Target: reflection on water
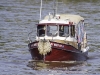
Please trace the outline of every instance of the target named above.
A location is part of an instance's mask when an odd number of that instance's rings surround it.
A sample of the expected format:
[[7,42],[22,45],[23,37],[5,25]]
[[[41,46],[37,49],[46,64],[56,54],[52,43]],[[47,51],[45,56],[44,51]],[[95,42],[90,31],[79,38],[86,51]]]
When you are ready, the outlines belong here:
[[[81,65],[79,66],[84,65],[86,65],[86,62],[84,61],[50,61],[52,62],[48,61],[36,61],[32,60],[30,61],[29,61],[27,66],[33,68],[35,70],[47,69],[51,69],[62,70],[71,70],[70,67],[74,67],[78,65],[78,66]],[[71,69],[75,71],[75,70],[79,70],[77,68],[75,69]]]
[[[59,0],[58,7],[60,7],[58,12],[61,13],[66,13],[77,14],[82,16],[85,18],[86,28],[85,26],[88,36],[88,44],[90,48],[89,54],[89,58],[87,61],[83,62],[65,63],[59,62],[53,63],[49,62],[43,63],[45,62],[29,62],[27,61],[31,59],[31,56],[28,50],[28,45],[27,47],[28,41],[28,33],[32,31],[33,30],[34,32],[32,38],[34,38],[36,34],[36,25],[34,24],[37,24],[39,19],[39,12],[40,0],[0,0],[0,75],[64,75],[68,74],[69,75],[100,75],[100,40],[100,16],[100,0],[64,0],[64,3],[62,3],[62,0]],[[53,11],[51,6],[53,6],[53,4],[52,0],[43,0],[44,2],[43,9],[44,11],[42,12],[43,17],[50,12],[52,13]],[[39,69],[39,71],[37,70],[35,69]],[[47,9],[45,8],[48,7]],[[50,11],[49,9],[50,7]],[[42,68],[41,66],[42,64]]]

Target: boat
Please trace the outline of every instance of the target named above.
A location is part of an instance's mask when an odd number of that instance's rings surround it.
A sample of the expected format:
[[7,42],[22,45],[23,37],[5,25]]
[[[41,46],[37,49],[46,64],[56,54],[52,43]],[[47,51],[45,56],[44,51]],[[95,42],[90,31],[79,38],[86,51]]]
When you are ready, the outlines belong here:
[[[87,34],[85,30],[84,23],[84,18],[82,16],[73,14],[66,14],[68,13],[62,14],[58,14],[54,12],[54,14],[48,13],[50,14],[46,15],[42,20],[41,18],[42,4],[42,0],[41,0],[40,15],[40,19],[38,24],[36,24],[37,28],[36,33],[37,31],[36,39],[33,41],[32,42],[30,38],[29,41],[30,39],[30,43],[28,45],[30,54],[31,54],[33,60],[37,60],[50,61],[83,61],[87,60],[88,56],[88,52],[89,48],[87,45]],[[30,35],[32,33],[29,33],[29,37]]]

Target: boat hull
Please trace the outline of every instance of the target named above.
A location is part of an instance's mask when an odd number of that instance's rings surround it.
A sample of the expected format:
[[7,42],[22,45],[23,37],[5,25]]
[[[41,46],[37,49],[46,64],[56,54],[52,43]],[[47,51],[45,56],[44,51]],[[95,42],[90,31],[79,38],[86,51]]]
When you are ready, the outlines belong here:
[[29,50],[31,54],[32,58],[32,59],[37,60],[53,61],[83,61],[87,60],[87,54],[86,56],[87,52],[83,53],[81,51],[70,45],[63,44],[55,42],[50,42],[51,44],[51,51],[45,55],[45,56],[40,54],[38,48],[37,44],[38,46],[38,42],[35,42],[31,43],[27,46],[29,46]]

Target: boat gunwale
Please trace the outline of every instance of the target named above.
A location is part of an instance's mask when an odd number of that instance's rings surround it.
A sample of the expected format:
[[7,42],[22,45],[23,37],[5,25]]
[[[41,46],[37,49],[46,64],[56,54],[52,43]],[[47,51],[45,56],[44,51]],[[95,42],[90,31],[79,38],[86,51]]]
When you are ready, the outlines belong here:
[[[51,47],[58,50],[62,50],[71,52],[80,53],[84,53],[82,51],[69,44],[64,44],[62,43],[50,41],[50,43],[54,43],[59,44],[66,46],[67,45],[67,46],[71,46],[74,50],[68,50],[65,48],[61,49],[63,48],[59,48],[54,46]],[[37,43],[40,41],[36,41],[28,44],[29,49],[39,48],[38,47],[38,46],[31,47],[32,44]]]

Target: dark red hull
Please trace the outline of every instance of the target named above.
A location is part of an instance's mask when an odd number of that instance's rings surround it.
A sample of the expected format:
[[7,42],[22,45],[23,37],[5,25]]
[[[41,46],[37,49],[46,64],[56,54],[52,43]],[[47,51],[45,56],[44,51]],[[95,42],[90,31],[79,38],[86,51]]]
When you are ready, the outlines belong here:
[[54,42],[50,42],[52,46],[52,51],[50,52],[46,55],[45,54],[45,59],[44,56],[40,54],[38,50],[37,45],[38,42],[32,42],[34,43],[30,43],[29,46],[29,50],[32,56],[32,59],[39,60],[52,61],[85,61],[87,58],[86,54],[81,52],[81,51],[70,45],[63,44]]

